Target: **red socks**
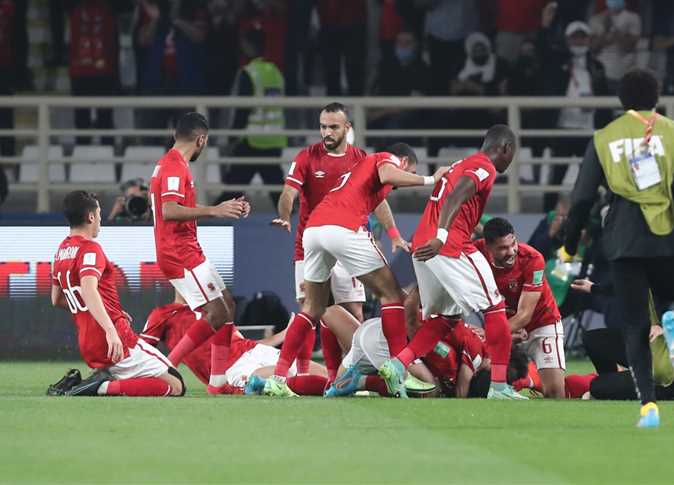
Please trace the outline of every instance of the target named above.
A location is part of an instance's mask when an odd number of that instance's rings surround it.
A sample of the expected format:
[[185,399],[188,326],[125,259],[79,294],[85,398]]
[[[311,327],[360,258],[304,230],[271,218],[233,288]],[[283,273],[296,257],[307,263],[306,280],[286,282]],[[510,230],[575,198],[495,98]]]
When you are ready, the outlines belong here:
[[233,329],[233,324],[230,322],[222,326],[214,335],[211,341],[211,369],[209,382],[209,386],[219,387],[225,383],[226,364],[228,360]]
[[394,356],[401,352],[407,343],[407,337],[404,307],[402,302],[396,302],[383,305],[381,307],[382,330],[387,341],[390,355]]
[[510,358],[512,337],[505,311],[505,307],[503,303],[500,304],[488,310],[484,313],[484,327],[487,346],[492,362],[491,379],[493,383],[506,383],[507,372],[507,368]]
[[383,396],[390,396],[388,390],[384,381],[380,376],[376,375],[368,375],[366,377],[365,386],[366,390],[376,392]]
[[186,355],[187,355],[197,348],[212,336],[215,332],[208,322],[204,319],[201,319],[194,322],[171,352],[168,357],[172,364],[177,367]]
[[107,388],[106,395],[117,396],[142,397],[157,397],[169,396],[171,392],[171,386],[165,381],[159,378],[135,378],[120,380],[116,380],[110,381]]
[[296,360],[298,374],[309,374],[309,368],[313,352],[316,336],[315,329],[306,334],[305,339],[301,347]]
[[453,321],[444,316],[437,316],[423,321],[421,326],[405,349],[395,356],[401,361],[405,368],[409,366],[415,359],[423,357],[430,352],[445,335],[451,332]]
[[287,384],[290,389],[297,394],[302,395],[322,396],[328,381],[328,379],[323,376],[306,374],[304,375],[298,375],[287,379]]
[[287,377],[288,371],[290,367],[295,360],[305,340],[307,333],[313,330],[314,325],[309,315],[302,312],[297,314],[289,326],[282,346],[280,356],[276,366],[274,374],[278,376]]
[[327,369],[330,382],[334,382],[337,376],[338,369],[342,361],[342,350],[336,337],[330,329],[321,322],[320,331],[321,345],[325,363]]

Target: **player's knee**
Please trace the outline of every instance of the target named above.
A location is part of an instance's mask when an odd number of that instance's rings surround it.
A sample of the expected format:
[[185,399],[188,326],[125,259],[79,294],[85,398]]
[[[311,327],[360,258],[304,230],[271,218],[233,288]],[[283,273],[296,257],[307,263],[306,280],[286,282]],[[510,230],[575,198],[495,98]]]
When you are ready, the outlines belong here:
[[565,389],[564,382],[563,378],[559,379],[556,378],[548,382],[547,383],[544,379],[542,383],[544,397],[550,399],[565,399]]
[[222,294],[225,304],[227,314],[226,317],[226,321],[233,321],[236,313],[236,303],[230,292],[225,289]]
[[319,303],[315,302],[307,303],[306,301],[302,308],[303,313],[309,315],[312,320],[315,321],[319,320],[322,317],[326,310],[325,306]]

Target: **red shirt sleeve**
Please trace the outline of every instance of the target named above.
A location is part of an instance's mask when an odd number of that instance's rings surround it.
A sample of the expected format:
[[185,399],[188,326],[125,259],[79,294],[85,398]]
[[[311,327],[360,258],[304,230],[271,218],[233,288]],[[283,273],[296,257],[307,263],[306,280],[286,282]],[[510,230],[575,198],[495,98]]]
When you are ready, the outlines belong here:
[[402,164],[399,158],[391,153],[386,152],[383,152],[375,154],[376,160],[376,166],[377,170],[380,166],[389,163],[393,165],[398,168],[402,168]]
[[294,188],[301,191],[306,178],[307,171],[309,164],[309,154],[307,149],[303,149],[295,158],[291,165],[286,178],[285,183]]
[[82,252],[80,259],[79,270],[80,277],[87,276],[94,276],[99,280],[102,276],[107,264],[107,259],[100,245],[96,243],[86,244],[81,250]]
[[542,292],[544,287],[543,282],[544,282],[545,262],[541,254],[536,251],[536,252],[531,255],[522,271],[523,281],[522,290],[529,292]]
[[466,164],[462,167],[462,171],[461,175],[470,178],[475,183],[477,192],[478,192],[494,184],[495,176],[495,170],[490,164],[477,162],[471,162]]
[[184,201],[187,184],[188,175],[185,169],[177,164],[167,164],[161,168],[159,175],[161,186],[161,192],[160,197],[162,202],[173,201],[180,203]]

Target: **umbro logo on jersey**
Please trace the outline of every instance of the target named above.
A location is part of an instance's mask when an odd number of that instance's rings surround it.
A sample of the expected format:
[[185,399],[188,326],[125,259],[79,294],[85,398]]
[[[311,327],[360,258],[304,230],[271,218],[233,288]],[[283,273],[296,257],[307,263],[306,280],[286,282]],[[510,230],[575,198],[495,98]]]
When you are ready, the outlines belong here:
[[324,178],[326,174],[324,171],[319,170],[315,172],[314,175],[317,178]]

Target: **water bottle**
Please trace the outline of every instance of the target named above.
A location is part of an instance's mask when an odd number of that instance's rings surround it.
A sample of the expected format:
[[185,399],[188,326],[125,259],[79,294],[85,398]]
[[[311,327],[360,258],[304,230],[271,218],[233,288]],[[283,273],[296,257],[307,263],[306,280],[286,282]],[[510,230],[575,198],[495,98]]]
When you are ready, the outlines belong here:
[[663,314],[662,319],[662,324],[668,348],[671,356],[674,352],[674,311],[668,311]]

